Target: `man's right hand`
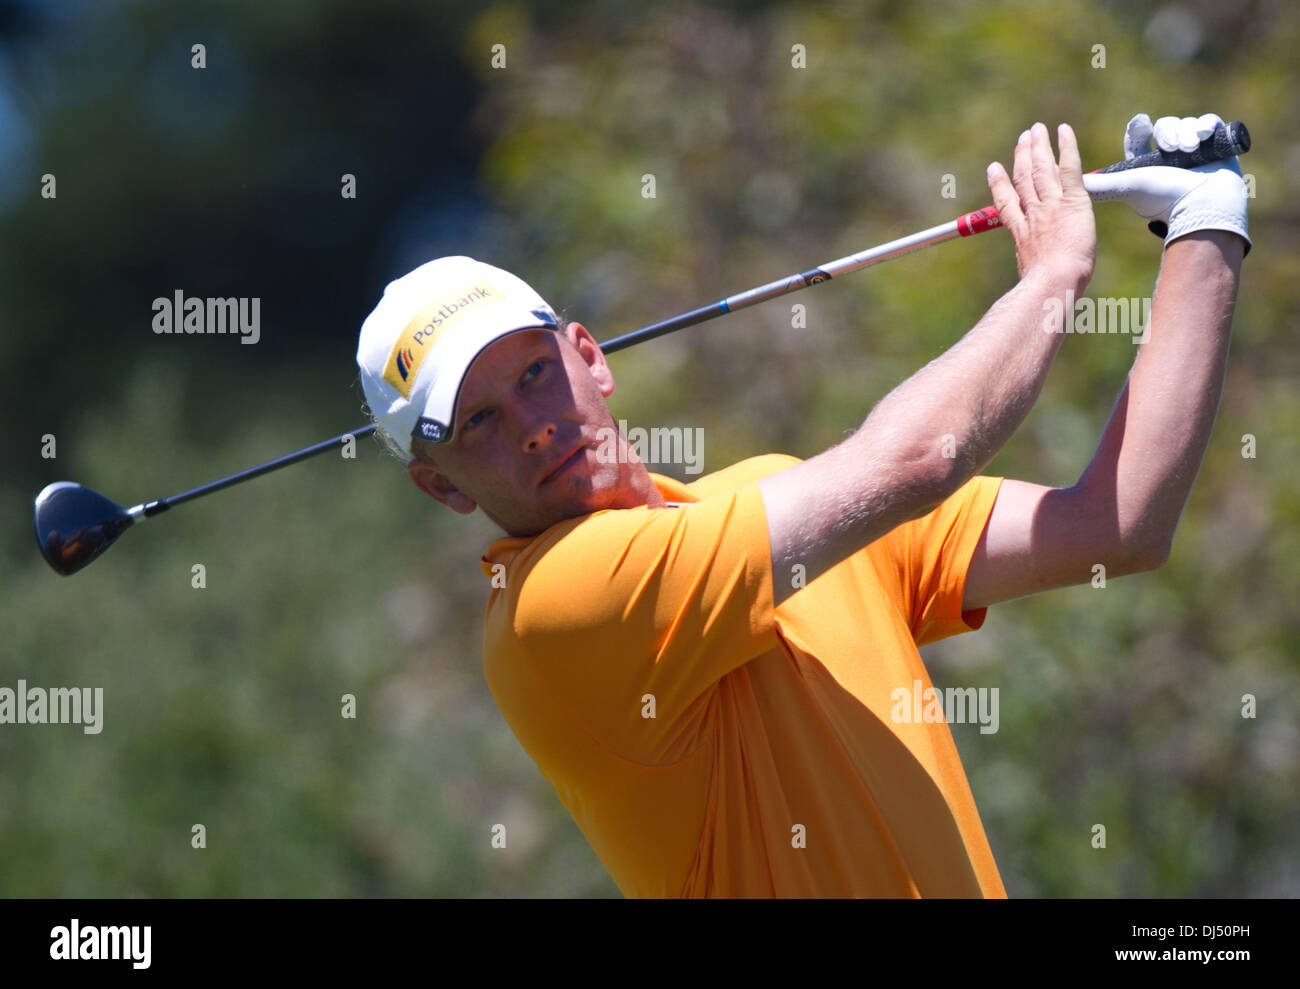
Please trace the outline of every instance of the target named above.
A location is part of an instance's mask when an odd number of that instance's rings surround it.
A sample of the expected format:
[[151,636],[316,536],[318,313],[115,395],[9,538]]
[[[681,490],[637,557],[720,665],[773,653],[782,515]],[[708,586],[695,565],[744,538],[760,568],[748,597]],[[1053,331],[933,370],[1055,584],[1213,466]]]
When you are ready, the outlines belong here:
[[1001,222],[1014,237],[1019,273],[1023,279],[1032,271],[1076,283],[1080,291],[1092,277],[1096,255],[1096,232],[1091,199],[1083,184],[1081,162],[1075,135],[1067,123],[1058,128],[1059,165],[1054,158],[1046,126],[1037,122],[1031,129],[1022,133],[1014,153],[1013,177],[1009,177],[999,162],[993,162],[988,169],[988,182]]

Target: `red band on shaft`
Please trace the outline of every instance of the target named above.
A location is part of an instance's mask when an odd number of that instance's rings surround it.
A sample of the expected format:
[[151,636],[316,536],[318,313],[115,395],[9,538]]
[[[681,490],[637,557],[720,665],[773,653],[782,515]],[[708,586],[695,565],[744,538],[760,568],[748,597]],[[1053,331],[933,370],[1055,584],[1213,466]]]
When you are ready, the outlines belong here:
[[982,209],[969,213],[957,218],[958,231],[962,237],[970,236],[998,226],[1000,222],[996,208],[991,205]]

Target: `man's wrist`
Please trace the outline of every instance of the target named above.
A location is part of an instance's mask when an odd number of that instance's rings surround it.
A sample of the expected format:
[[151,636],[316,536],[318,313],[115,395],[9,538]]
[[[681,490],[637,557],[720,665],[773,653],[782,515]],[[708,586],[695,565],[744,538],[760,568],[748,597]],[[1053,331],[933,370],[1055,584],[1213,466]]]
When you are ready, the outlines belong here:
[[1026,271],[1022,277],[1022,282],[1030,282],[1048,297],[1071,292],[1077,297],[1085,290],[1090,280],[1092,271],[1080,265],[1057,262],[1038,265]]
[[[1211,251],[1230,266],[1240,263],[1246,252],[1247,242],[1242,235],[1234,231],[1207,228],[1203,228],[1182,235],[1166,244],[1166,255],[1178,245],[1185,245],[1175,250],[1177,254]],[[1194,248],[1190,246],[1197,243],[1207,245],[1199,248]]]

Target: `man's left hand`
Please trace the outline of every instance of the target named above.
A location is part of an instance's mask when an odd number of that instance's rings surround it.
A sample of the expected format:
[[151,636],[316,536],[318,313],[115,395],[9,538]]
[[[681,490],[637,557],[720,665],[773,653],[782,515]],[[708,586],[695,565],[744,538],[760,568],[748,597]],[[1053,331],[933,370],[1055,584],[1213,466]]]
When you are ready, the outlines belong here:
[[[1215,229],[1233,232],[1245,240],[1247,254],[1252,244],[1247,232],[1247,193],[1236,156],[1188,169],[1165,166],[1151,166],[1108,174],[1086,173],[1083,181],[1094,202],[1117,200],[1128,203],[1167,244],[1196,230]],[[1138,114],[1128,122],[1123,140],[1126,161],[1150,150],[1152,139],[1161,151],[1191,150],[1224,122],[1215,114],[1181,118],[1170,116],[1159,118],[1153,126],[1147,114]]]

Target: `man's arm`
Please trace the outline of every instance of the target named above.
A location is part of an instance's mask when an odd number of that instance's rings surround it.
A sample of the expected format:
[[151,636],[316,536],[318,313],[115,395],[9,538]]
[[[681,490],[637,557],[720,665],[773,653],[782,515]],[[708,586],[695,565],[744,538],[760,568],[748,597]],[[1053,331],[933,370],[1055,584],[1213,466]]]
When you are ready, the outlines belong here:
[[1148,334],[1090,463],[1074,486],[1063,490],[1006,479],[967,572],[962,609],[974,609],[1047,589],[1089,582],[1094,564],[1105,564],[1108,577],[1153,569],[1167,560],[1175,531],[1206,450],[1221,397],[1244,244],[1239,236],[1219,230],[1200,230],[1168,245],[1157,285]]
[[[1059,129],[1060,163],[1055,162],[1046,128],[1039,123],[1016,145],[1013,180],[996,164],[989,168],[989,182],[1000,217],[1015,241],[1020,280],[960,342],[885,396],[851,438],[822,454],[759,481],[771,541],[774,605],[793,594],[792,567],[802,565],[806,583],[899,525],[930,512],[987,464],[1021,423],[1037,397],[1063,337],[1059,332],[1047,332],[1066,310],[1066,292],[1082,293],[1093,271],[1096,240],[1091,201],[1083,186],[1078,149],[1073,132],[1065,124]],[[1044,304],[1052,297],[1062,302],[1053,308]]]

